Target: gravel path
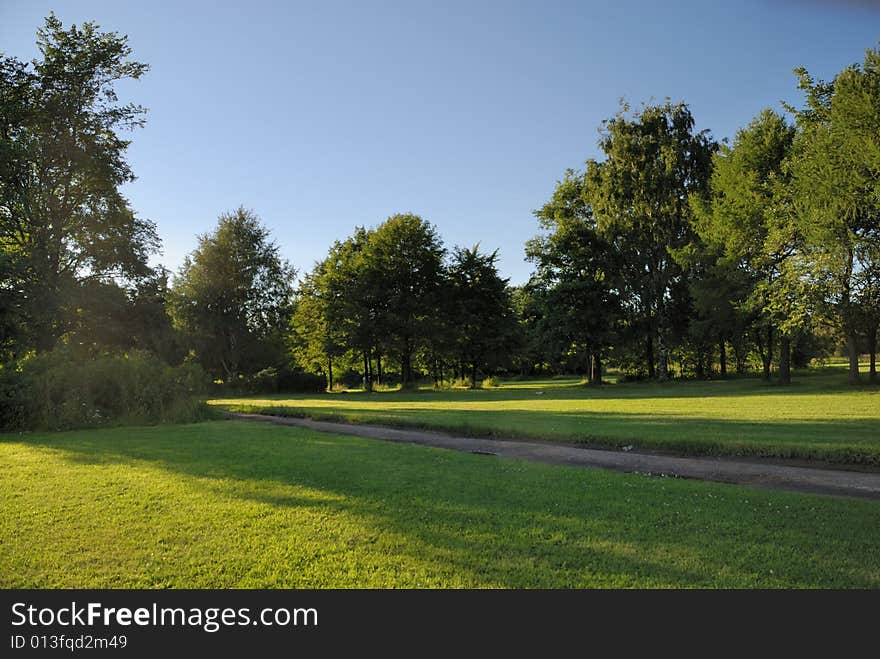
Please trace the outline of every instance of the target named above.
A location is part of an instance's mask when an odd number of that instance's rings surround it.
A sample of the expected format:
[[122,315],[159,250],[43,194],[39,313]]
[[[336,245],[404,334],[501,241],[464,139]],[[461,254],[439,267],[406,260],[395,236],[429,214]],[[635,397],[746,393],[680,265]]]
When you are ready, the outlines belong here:
[[594,449],[556,443],[465,437],[440,432],[392,428],[382,426],[351,424],[255,414],[227,413],[229,417],[307,428],[316,431],[350,435],[386,441],[415,444],[473,453],[523,459],[552,464],[611,469],[627,472],[679,477],[816,493],[880,499],[880,473],[785,465],[723,457],[681,457],[632,451]]

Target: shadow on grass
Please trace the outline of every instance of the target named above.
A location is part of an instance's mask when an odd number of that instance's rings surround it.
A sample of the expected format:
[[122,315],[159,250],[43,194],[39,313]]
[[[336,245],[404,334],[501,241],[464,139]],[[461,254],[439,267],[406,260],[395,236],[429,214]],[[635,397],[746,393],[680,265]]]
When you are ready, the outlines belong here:
[[734,377],[727,379],[692,381],[672,381],[662,384],[654,382],[637,382],[592,386],[574,381],[524,381],[497,388],[477,389],[384,391],[378,392],[350,391],[326,394],[275,394],[248,396],[233,396],[215,399],[215,404],[223,405],[227,401],[261,400],[272,401],[298,401],[321,400],[323,404],[336,400],[345,404],[355,401],[386,402],[394,404],[428,402],[495,401],[545,401],[549,403],[555,400],[635,400],[748,397],[783,397],[810,395],[836,396],[864,392],[880,392],[880,386],[866,382],[856,386],[849,385],[844,374],[838,372],[824,373],[809,372],[788,386],[781,386],[774,381],[766,382],[754,377]]
[[[300,429],[231,422],[168,428],[133,429],[125,435],[101,431],[32,436],[24,441],[53,449],[75,464],[142,464],[198,479],[197,484],[220,497],[236,497],[292,512],[306,505],[367,520],[379,532],[390,531],[407,539],[401,549],[463,574],[475,586],[549,587],[600,586],[879,586],[880,565],[870,550],[880,539],[880,508],[870,503],[755,491],[732,487],[543,466],[315,433]],[[300,487],[319,492],[320,496],[302,496]]]

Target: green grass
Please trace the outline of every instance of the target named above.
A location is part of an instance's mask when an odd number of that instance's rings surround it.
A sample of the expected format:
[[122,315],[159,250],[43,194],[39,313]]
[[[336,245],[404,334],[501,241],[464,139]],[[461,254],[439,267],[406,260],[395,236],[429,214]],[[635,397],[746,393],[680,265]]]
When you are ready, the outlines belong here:
[[360,439],[263,424],[227,421],[193,425],[5,435],[0,442],[0,587],[715,587],[880,587],[880,506],[879,502],[750,489],[742,487],[538,464]]
[[587,388],[574,379],[558,379],[504,382],[498,389],[437,391],[284,395],[213,400],[208,402],[235,411],[258,412],[365,423],[373,423],[447,430],[468,434],[541,439],[621,447],[628,445],[695,455],[744,455],[825,460],[829,462],[880,465],[880,386],[849,387],[843,367],[828,367],[797,375],[794,385],[784,388],[752,378],[694,382],[608,384],[600,388]]

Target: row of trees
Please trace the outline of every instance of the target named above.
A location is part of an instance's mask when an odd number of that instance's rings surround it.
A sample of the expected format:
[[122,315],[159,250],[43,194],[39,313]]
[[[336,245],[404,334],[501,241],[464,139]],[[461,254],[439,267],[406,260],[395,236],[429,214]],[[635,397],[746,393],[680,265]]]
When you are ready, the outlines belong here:
[[[152,352],[171,364],[194,358],[213,378],[234,384],[261,371],[290,369],[292,343],[299,362],[331,371],[334,358],[347,367],[354,356],[365,359],[368,384],[383,377],[383,357],[397,362],[393,368],[409,384],[428,358],[437,378],[444,379],[446,366],[453,362],[456,377],[492,365],[502,335],[514,326],[506,283],[497,276],[496,255],[480,253],[478,249],[456,249],[449,259],[433,227],[413,216],[397,216],[375,230],[359,230],[353,238],[334,246],[326,260],[304,278],[294,301],[294,271],[255,214],[242,208],[221,216],[215,230],[202,236],[176,276],[148,264],[160,246],[154,223],[136,216],[120,189],[135,178],[125,158],[129,142],[121,134],[144,123],[144,108],[119,102],[114,88],[120,81],[140,78],[149,67],[132,59],[126,37],[101,31],[93,22],[67,28],[52,14],[38,32],[40,58],[30,63],[0,56],[0,351],[8,370],[35,353],[47,353],[59,346],[84,358],[136,349]],[[291,318],[296,329],[291,342]]]
[[630,369],[661,379],[667,378],[670,349],[689,354],[696,375],[705,374],[715,345],[722,374],[727,370],[727,345],[734,349],[738,370],[743,370],[749,351],[761,356],[764,378],[769,378],[776,348],[780,382],[789,383],[793,344],[815,343],[816,335],[843,336],[848,353],[850,382],[858,382],[860,351],[870,352],[870,380],[877,381],[875,361],[880,303],[880,53],[869,50],[863,65],[846,68],[831,82],[814,81],[805,70],[796,71],[807,100],[804,109],[787,107],[795,122],[767,109],[737,133],[731,144],[717,144],[704,132],[695,132],[693,117],[685,104],[648,106],[632,114],[626,107],[604,124],[600,144],[606,158],[588,161],[584,172],[568,171],[549,201],[536,213],[545,232],[526,246],[538,269],[529,285],[539,337],[554,333],[562,349],[582,347],[596,364],[608,356]]
[[589,160],[582,171],[567,170],[548,202],[535,212],[543,232],[525,246],[536,271],[526,286],[510,289],[495,271],[495,256],[456,248],[447,264],[434,229],[415,216],[395,216],[374,230],[360,229],[347,241],[335,244],[299,289],[293,326],[296,357],[304,367],[332,376],[334,359],[350,368],[359,357],[368,388],[375,374],[381,381],[383,356],[397,359],[404,384],[412,381],[413,356],[436,382],[448,369],[458,376],[467,364],[473,384],[479,370],[506,369],[529,373],[539,369],[583,372],[592,382],[601,382],[603,365],[609,361],[631,375],[666,380],[676,359],[682,372],[702,378],[714,369],[726,376],[730,360],[742,374],[756,357],[767,380],[775,362],[781,384],[790,383],[792,359],[801,364],[843,342],[848,355],[850,382],[859,382],[859,354],[870,353],[870,379],[876,382],[876,351],[880,306],[880,53],[868,50],[863,65],[847,67],[832,82],[814,81],[805,70],[796,71],[807,102],[803,108],[786,107],[792,120],[768,108],[738,132],[731,143],[717,143],[707,131],[697,131],[690,109],[681,102],[622,109],[601,128],[602,160]]
[[680,372],[702,377],[714,369],[726,375],[730,359],[742,373],[757,359],[768,379],[775,362],[781,382],[789,382],[791,365],[839,342],[847,345],[851,381],[858,381],[858,353],[870,352],[872,379],[876,379],[875,357],[880,307],[880,53],[869,50],[862,65],[847,68],[828,83],[798,72],[807,103],[785,116],[767,109],[723,145],[696,129],[688,106],[669,103],[622,109],[601,127],[602,160],[589,160],[582,171],[568,171],[536,215],[542,230],[525,248],[536,269],[527,285],[513,288],[497,272],[497,254],[476,247],[447,250],[434,227],[416,215],[396,215],[374,228],[358,228],[299,280],[255,214],[242,208],[222,216],[215,231],[203,236],[176,276],[148,264],[160,246],[154,224],[137,216],[119,189],[135,178],[127,162],[123,131],[143,124],[144,109],[117,100],[114,84],[143,75],[147,65],[132,61],[126,39],[88,23],[66,29],[51,15],[37,35],[41,58],[30,63],[0,56],[0,350],[8,371],[27,357],[63,345],[86,356],[139,349],[173,364],[195,360],[216,379],[236,383],[260,373],[298,367],[322,375],[329,385],[357,370],[367,388],[396,379],[405,387],[427,374],[437,383],[499,372],[576,371],[599,383],[606,364],[633,375],[666,380],[677,361]]
[[125,158],[129,143],[121,134],[144,123],[145,110],[138,105],[120,103],[114,88],[121,80],[138,80],[148,67],[132,60],[126,37],[100,31],[93,22],[67,28],[52,14],[38,32],[39,58],[29,63],[7,56],[0,57],[0,361],[12,372],[28,357],[63,346],[65,356],[92,359],[101,354],[146,351],[173,365],[191,356],[216,378],[235,382],[242,373],[289,364],[286,335],[292,299],[294,273],[255,216],[244,209],[222,216],[215,232],[199,237],[199,244],[172,282],[169,272],[148,262],[161,246],[153,222],[137,217],[120,189],[135,178]]
[[299,288],[292,323],[293,354],[303,367],[325,373],[332,387],[334,362],[350,367],[362,360],[364,385],[368,389],[383,381],[383,364],[392,359],[404,388],[416,380],[416,366],[425,368],[436,383],[468,375],[475,386],[479,371],[493,369],[506,362],[505,350],[517,333],[509,287],[496,271],[497,252],[483,254],[478,247],[454,249],[449,257],[434,227],[414,214],[394,215],[374,229],[359,228],[348,240],[337,242],[305,278]]

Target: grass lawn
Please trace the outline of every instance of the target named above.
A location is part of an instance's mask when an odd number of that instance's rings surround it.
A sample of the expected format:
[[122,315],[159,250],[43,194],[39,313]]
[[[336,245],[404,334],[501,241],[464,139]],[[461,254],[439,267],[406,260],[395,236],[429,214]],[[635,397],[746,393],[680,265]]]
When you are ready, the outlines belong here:
[[[750,489],[742,487],[538,464],[346,437],[257,423],[220,421],[191,425],[3,435],[0,444],[0,587],[709,587],[880,587],[880,506],[879,502]],[[591,400],[581,395],[559,402]]]
[[469,434],[543,439],[612,446],[631,445],[688,454],[717,455],[752,455],[826,460],[834,462],[880,465],[880,387],[867,385],[854,388],[847,385],[845,368],[834,366],[798,374],[792,387],[784,388],[752,378],[694,382],[609,384],[599,388],[587,388],[574,379],[507,382],[497,389],[367,393],[357,392],[317,395],[285,395],[220,399],[209,402],[231,410],[440,429]]

